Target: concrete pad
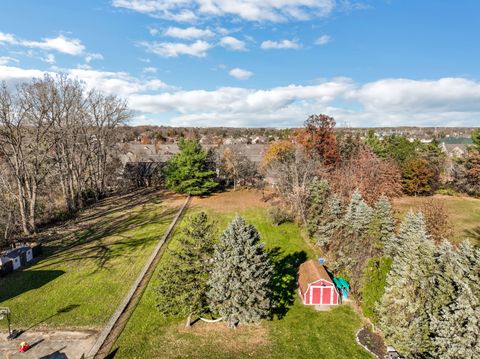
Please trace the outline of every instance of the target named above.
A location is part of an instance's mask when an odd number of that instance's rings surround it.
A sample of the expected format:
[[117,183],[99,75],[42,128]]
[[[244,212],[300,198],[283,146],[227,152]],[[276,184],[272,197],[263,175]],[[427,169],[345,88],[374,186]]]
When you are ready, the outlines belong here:
[[[98,331],[52,331],[44,331],[26,332],[14,340],[10,341],[6,340],[6,333],[0,333],[0,358],[23,359],[27,358],[38,359],[79,359],[84,354],[86,355],[95,342]],[[18,349],[23,341],[27,342],[32,348],[24,353],[18,353]]]

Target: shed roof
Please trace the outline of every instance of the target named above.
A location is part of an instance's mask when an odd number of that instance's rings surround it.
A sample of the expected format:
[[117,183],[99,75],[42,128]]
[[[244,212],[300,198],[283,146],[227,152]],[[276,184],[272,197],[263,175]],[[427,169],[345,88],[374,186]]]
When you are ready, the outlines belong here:
[[20,247],[6,252],[5,255],[5,257],[12,258],[12,259],[20,256],[21,254],[26,252],[32,248],[29,247]]
[[299,272],[298,282],[302,293],[305,293],[308,288],[309,284],[317,281],[322,279],[332,283],[332,280],[323,265],[322,265],[316,260],[308,260],[300,265]]

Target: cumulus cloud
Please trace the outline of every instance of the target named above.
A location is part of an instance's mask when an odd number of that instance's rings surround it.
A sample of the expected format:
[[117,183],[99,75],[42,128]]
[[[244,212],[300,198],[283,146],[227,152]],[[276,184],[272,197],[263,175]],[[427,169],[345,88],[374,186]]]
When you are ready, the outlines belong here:
[[245,42],[231,36],[225,36],[220,40],[220,44],[221,46],[234,51],[245,51],[246,47]]
[[[146,81],[132,76],[125,72],[119,72],[99,71],[86,68],[75,68],[73,69],[63,69],[58,70],[84,82],[88,89],[95,89],[110,94],[115,94],[123,97],[127,97],[134,94],[138,94],[146,92],[157,91],[167,89],[168,85],[158,79],[154,79]],[[4,81],[8,84],[15,84],[32,80],[34,78],[42,78],[46,73],[53,76],[57,73],[53,71],[43,71],[35,69],[25,69],[13,66],[0,66],[0,82]]]
[[331,41],[331,36],[327,35],[321,35],[315,42],[315,44],[320,45],[320,46],[325,45]]
[[399,112],[406,113],[422,111],[422,112],[439,111],[449,111],[476,110],[480,111],[480,87],[479,83],[463,78],[444,78],[437,80],[421,81],[406,79],[385,79],[370,83],[363,86],[355,93],[352,96],[364,104],[366,109],[373,112]]
[[229,75],[239,80],[246,80],[250,78],[253,74],[252,72],[239,68],[234,68],[229,71]]
[[195,39],[200,38],[211,37],[215,35],[211,30],[207,29],[202,29],[194,27],[183,28],[175,27],[170,27],[165,31],[164,35],[170,37],[178,38],[183,39]]
[[40,49],[48,51],[55,51],[66,54],[71,55],[80,55],[85,51],[85,47],[79,39],[70,38],[60,35],[54,38],[45,38],[40,41],[36,41],[20,39],[12,34],[4,33],[0,32],[0,43],[5,43],[10,45],[19,46],[36,49]]
[[14,62],[17,63],[19,62],[19,60],[15,58],[7,56],[0,56],[0,65],[6,65],[6,64]]
[[85,57],[85,61],[88,63],[89,63],[94,60],[103,60],[103,55],[99,53],[90,53]]
[[205,57],[207,52],[212,46],[212,45],[205,41],[201,40],[196,41],[188,44],[184,43],[162,42],[141,42],[140,45],[144,47],[147,51],[158,55],[164,57],[177,57],[181,55],[188,55],[196,57]]
[[278,41],[266,40],[268,41],[263,41],[261,45],[261,48],[265,50],[274,49],[297,49],[301,47],[299,43],[298,43],[294,40],[284,40]]
[[[348,78],[337,78],[313,85],[292,85],[261,89],[255,89],[240,87],[222,87],[212,90],[181,90],[168,86],[159,79],[145,81],[123,72],[111,72],[76,68],[63,71],[84,81],[89,88],[95,88],[108,93],[114,93],[128,99],[131,108],[148,123],[193,126],[250,126],[295,127],[300,126],[308,115],[314,113],[324,113],[334,116],[339,124],[353,126],[396,126],[403,125],[426,126],[477,126],[480,115],[480,82],[462,78],[442,78],[433,80],[383,79],[363,84],[359,84]],[[0,65],[0,80],[12,84],[43,76],[44,72],[34,69],[23,69],[19,67]]]
[[192,21],[201,17],[208,18],[215,17],[234,16],[249,21],[264,21],[279,22],[291,20],[306,20],[316,17],[321,17],[328,16],[333,10],[335,6],[335,0],[284,0],[280,1],[268,0],[264,1],[252,0],[193,0],[189,1],[185,0],[112,0],[112,6],[119,8],[124,8],[159,18],[178,21]]

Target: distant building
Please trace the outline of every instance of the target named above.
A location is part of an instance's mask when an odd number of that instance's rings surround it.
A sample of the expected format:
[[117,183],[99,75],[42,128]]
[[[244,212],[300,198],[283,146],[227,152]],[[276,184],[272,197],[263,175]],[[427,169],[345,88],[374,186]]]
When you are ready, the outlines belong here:
[[24,244],[19,247],[5,251],[0,254],[0,276],[4,276],[9,273],[13,271],[17,270],[25,266],[30,262],[36,257],[42,253],[42,249],[41,245],[37,244],[28,245]]

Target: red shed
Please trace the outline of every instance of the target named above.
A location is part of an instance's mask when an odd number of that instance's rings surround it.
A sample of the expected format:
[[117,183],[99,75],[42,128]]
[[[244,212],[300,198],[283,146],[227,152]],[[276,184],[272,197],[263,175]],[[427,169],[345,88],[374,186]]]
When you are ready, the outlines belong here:
[[300,265],[298,277],[298,286],[300,295],[304,304],[309,305],[336,305],[340,304],[340,299],[339,294],[331,278],[323,266],[317,260],[309,260]]

